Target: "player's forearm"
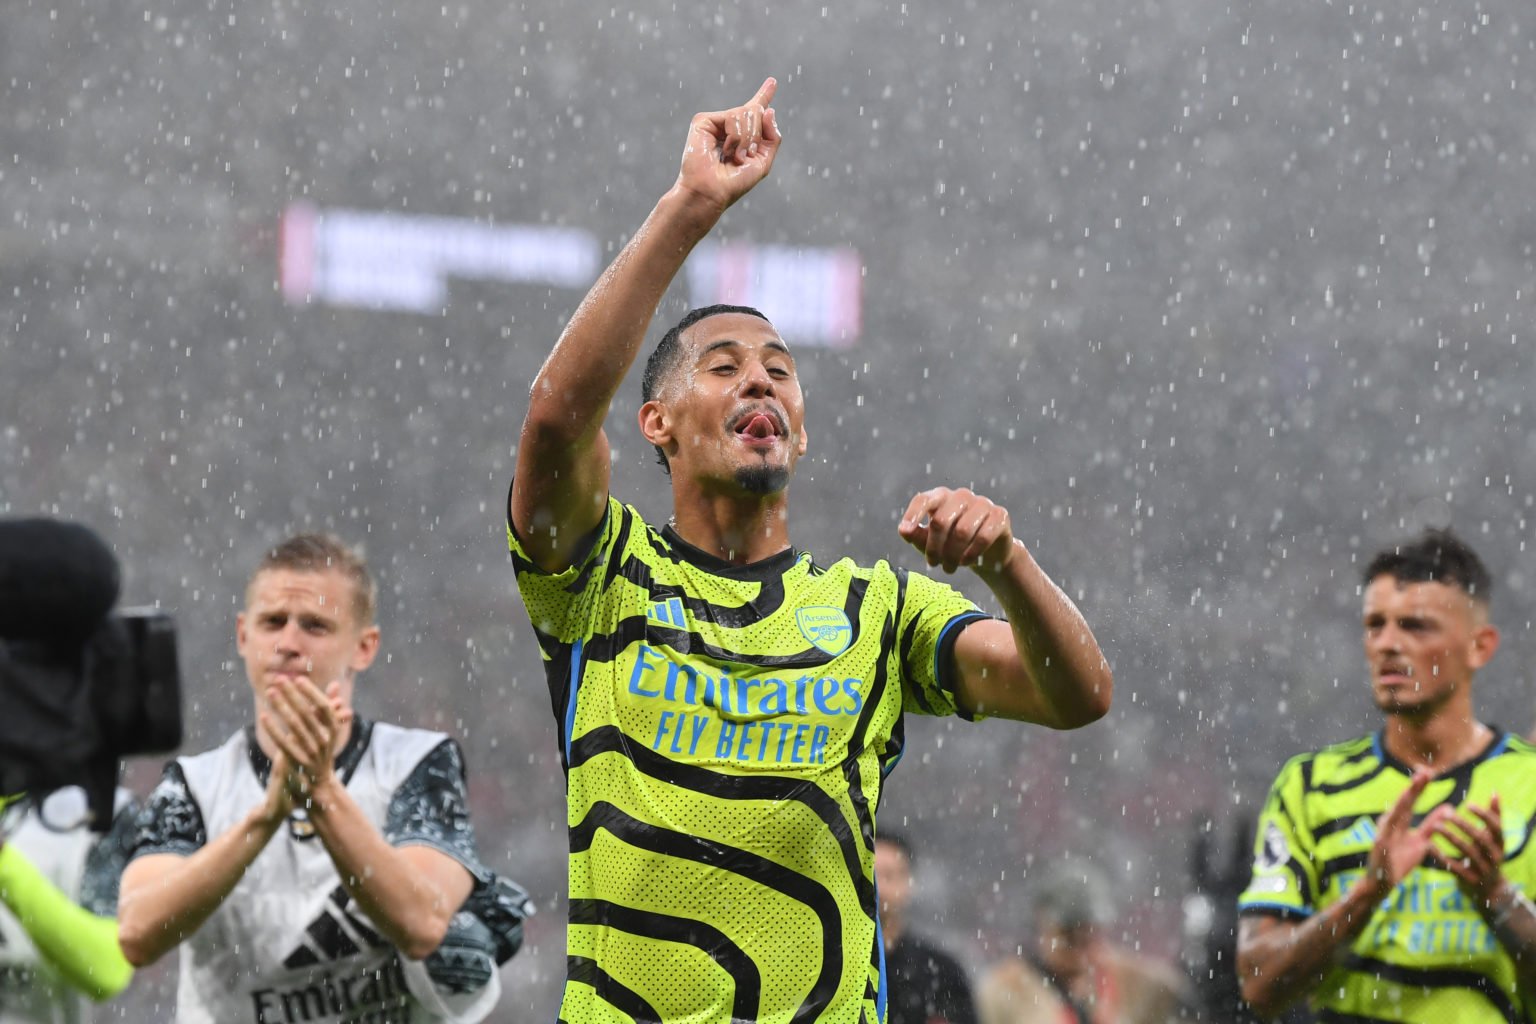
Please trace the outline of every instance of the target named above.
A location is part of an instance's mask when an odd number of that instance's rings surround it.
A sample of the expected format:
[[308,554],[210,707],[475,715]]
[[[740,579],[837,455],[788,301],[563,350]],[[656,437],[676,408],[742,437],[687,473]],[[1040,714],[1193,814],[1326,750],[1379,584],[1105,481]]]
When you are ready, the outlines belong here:
[[1523,892],[1507,881],[1502,882],[1496,894],[1480,912],[1505,951],[1510,955],[1519,976],[1521,989],[1536,990],[1536,906]]
[[335,777],[316,788],[310,804],[310,817],[337,870],[343,885],[385,937],[406,957],[419,960],[427,957],[440,945],[454,913],[468,893],[468,874],[464,893],[450,894],[430,875],[419,871],[403,850],[390,845]]
[[1041,569],[1021,542],[1014,540],[1012,554],[998,566],[977,565],[976,570],[1001,605],[1013,633],[1015,646],[1029,683],[1050,712],[1042,723],[1057,728],[1075,728],[1091,723],[1108,712],[1113,696],[1113,676],[1089,625],[1069,597]]
[[95,1000],[104,1000],[119,993],[130,981],[134,970],[119,947],[116,922],[111,918],[98,916],[82,908],[49,881],[21,852],[9,845],[0,846],[0,898],[32,940],[40,955],[54,966],[69,983]]
[[1244,918],[1240,927],[1236,963],[1243,997],[1261,1017],[1269,1018],[1279,1014],[1315,988],[1332,965],[1340,950],[1354,941],[1367,927],[1383,894],[1362,882],[1347,893],[1344,898],[1300,924],[1264,918]]
[[[677,186],[664,195],[639,229],[583,300],[533,383],[524,434],[525,441],[547,437],[569,445],[592,439],[601,427],[613,397],[638,353],[656,309],[690,252],[718,222],[723,209]],[[540,433],[530,438],[530,428]]]
[[257,808],[241,822],[188,856],[150,854],[131,863],[123,874],[118,907],[119,940],[128,961],[139,968],[152,963],[197,931],[230,893],[284,820],[266,816]]

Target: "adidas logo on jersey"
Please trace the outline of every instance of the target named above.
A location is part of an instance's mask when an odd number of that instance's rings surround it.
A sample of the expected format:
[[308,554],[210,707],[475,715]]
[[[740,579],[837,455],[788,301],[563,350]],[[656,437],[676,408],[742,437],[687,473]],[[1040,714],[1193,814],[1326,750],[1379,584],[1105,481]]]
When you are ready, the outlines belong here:
[[361,953],[366,948],[376,948],[388,945],[384,938],[360,917],[349,910],[353,899],[343,886],[338,886],[328,898],[321,912],[306,929],[303,942],[284,959],[283,963],[286,968],[298,968],[341,959]]
[[1347,837],[1350,842],[1368,846],[1373,843],[1377,834],[1376,823],[1368,817],[1361,817],[1352,828]]
[[686,628],[683,606],[680,598],[673,597],[664,601],[651,604],[647,613],[647,620],[666,626],[682,629]]

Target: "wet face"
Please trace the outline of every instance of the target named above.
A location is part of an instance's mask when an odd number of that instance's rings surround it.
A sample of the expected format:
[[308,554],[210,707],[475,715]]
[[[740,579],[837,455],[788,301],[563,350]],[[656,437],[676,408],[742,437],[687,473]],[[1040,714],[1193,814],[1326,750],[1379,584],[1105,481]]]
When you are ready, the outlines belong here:
[[323,691],[332,681],[340,682],[343,701],[350,707],[353,678],[369,666],[377,650],[379,635],[377,626],[357,620],[354,583],[339,571],[306,572],[272,568],[258,573],[248,588],[246,609],[237,618],[237,646],[246,666],[247,676],[260,706],[268,686],[279,680],[306,676]]
[[879,914],[883,928],[890,930],[894,922],[902,920],[911,898],[913,885],[909,858],[902,848],[894,843],[877,840],[874,853],[874,868],[879,898]]
[[663,448],[674,477],[699,481],[712,490],[732,490],[748,494],[772,494],[784,490],[807,443],[804,427],[804,404],[792,356],[771,324],[752,315],[729,313],[708,317],[684,331],[675,365],[653,399],[640,409],[640,426],[648,441]]
[[1457,701],[1470,702],[1469,684],[1475,672],[1490,660],[1498,644],[1498,631],[1487,622],[1485,609],[1458,586],[1435,582],[1405,582],[1384,574],[1371,581],[1365,590],[1363,620],[1365,649],[1374,699],[1379,709],[1390,715],[1428,716]]

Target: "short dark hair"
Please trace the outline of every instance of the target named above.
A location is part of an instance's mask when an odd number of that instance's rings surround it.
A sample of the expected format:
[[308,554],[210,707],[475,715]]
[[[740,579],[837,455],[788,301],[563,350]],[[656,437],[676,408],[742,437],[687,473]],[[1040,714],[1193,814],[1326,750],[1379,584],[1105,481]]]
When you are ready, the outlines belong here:
[[[655,398],[662,382],[671,372],[676,363],[681,335],[685,330],[704,319],[721,314],[740,314],[754,316],[772,324],[765,314],[753,307],[729,304],[713,304],[691,310],[664,334],[648,358],[642,378],[642,402],[650,402]],[[655,447],[660,465],[670,476],[670,468],[664,452],[659,446]]]
[[1389,546],[1377,552],[1367,564],[1362,576],[1362,583],[1368,585],[1380,576],[1390,576],[1404,583],[1437,582],[1458,587],[1479,603],[1487,605],[1492,597],[1492,580],[1488,570],[1476,552],[1449,527],[1429,527],[1416,536]]
[[353,613],[359,626],[373,625],[377,603],[377,586],[363,556],[334,535],[327,533],[302,533],[287,538],[267,550],[250,579],[251,584],[262,572],[280,570],[296,572],[317,572],[335,571],[340,573],[353,585]]

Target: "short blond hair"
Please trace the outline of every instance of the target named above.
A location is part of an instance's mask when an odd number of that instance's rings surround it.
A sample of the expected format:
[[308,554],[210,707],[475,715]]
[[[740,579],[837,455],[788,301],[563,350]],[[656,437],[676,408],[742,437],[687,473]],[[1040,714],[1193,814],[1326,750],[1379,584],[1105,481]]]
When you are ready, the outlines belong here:
[[251,577],[251,584],[263,572],[277,570],[300,572],[338,571],[353,584],[353,611],[359,626],[373,626],[377,604],[377,585],[361,553],[330,533],[303,533],[291,536],[267,550]]

